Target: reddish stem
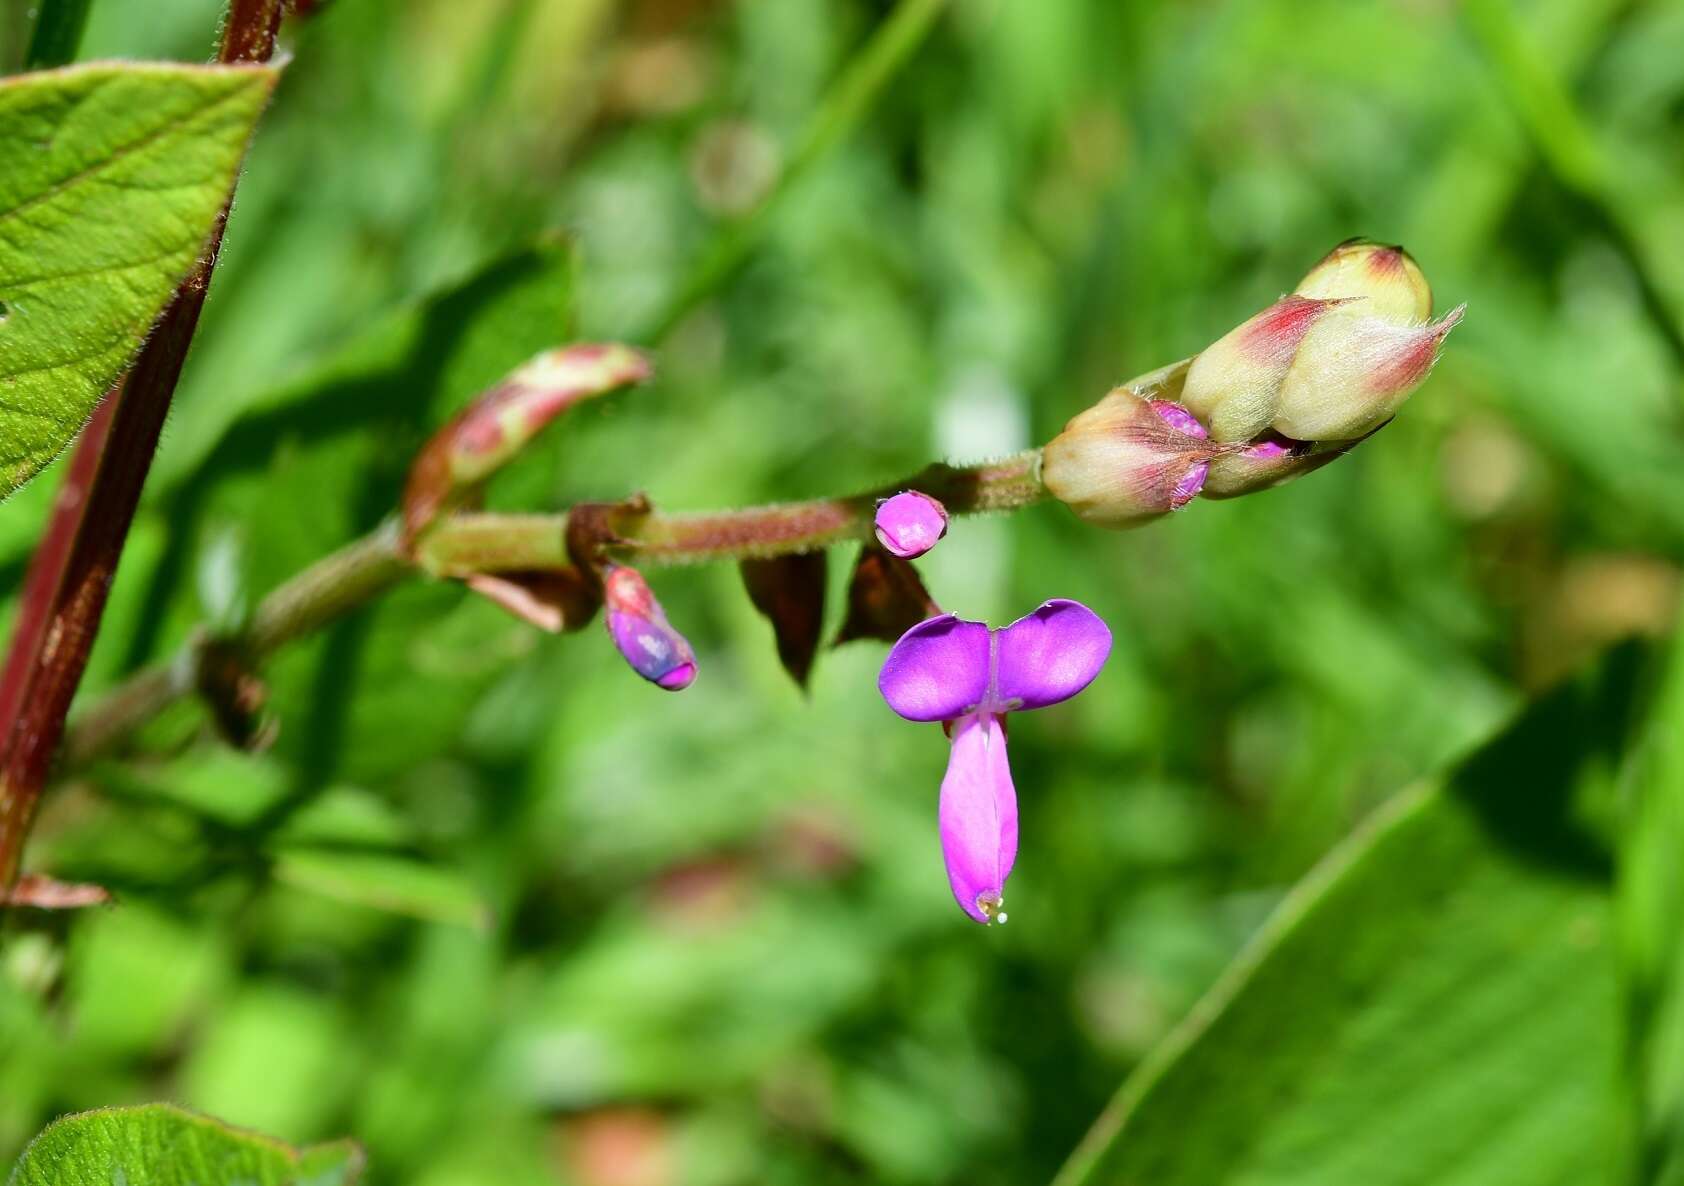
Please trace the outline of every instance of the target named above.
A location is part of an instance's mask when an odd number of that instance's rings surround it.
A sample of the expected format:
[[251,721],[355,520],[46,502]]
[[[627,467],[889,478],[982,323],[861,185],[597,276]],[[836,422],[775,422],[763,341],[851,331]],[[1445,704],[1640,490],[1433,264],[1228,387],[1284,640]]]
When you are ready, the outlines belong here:
[[[103,400],[78,442],[44,536],[32,560],[17,623],[0,681],[0,898],[17,876],[23,844],[63,732],[66,713],[86,666],[120,556],[203,305],[227,218],[225,206],[210,236],[204,257],[181,285],[129,371]],[[283,0],[231,0],[219,55],[222,64],[264,62],[272,56]]]

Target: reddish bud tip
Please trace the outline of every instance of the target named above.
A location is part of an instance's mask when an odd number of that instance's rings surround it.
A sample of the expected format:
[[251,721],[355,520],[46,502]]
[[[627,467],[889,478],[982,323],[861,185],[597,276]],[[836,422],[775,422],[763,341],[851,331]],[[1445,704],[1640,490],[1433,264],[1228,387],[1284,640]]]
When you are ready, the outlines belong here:
[[1339,245],[1306,274],[1295,290],[1301,296],[1322,299],[1361,299],[1363,314],[1400,324],[1419,324],[1431,317],[1432,291],[1421,269],[1403,248],[1355,238]]

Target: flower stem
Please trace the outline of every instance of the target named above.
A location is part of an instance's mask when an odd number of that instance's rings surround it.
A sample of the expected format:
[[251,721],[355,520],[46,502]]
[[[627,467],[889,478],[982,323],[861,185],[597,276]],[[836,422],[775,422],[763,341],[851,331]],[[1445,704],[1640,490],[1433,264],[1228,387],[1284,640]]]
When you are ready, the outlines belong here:
[[1003,459],[963,468],[937,463],[903,481],[858,495],[721,512],[668,515],[651,513],[632,520],[620,533],[623,541],[614,551],[645,564],[685,564],[717,559],[742,559],[811,551],[849,540],[870,539],[877,501],[906,489],[916,489],[939,500],[952,515],[1015,509],[1040,501],[1046,495],[1038,477],[1040,450],[1032,450]]
[[[572,563],[565,546],[567,515],[466,513],[443,519],[421,540],[415,557],[405,555],[396,518],[303,571],[264,597],[244,635],[212,641],[202,634],[171,659],[138,672],[79,712],[66,737],[64,763],[71,769],[109,752],[122,738],[172,704],[201,688],[200,665],[208,641],[236,644],[254,664],[288,642],[315,631],[417,574],[459,578],[478,573],[561,569]],[[876,500],[904,489],[918,489],[943,501],[951,515],[1007,511],[1035,504],[1046,496],[1038,477],[1039,449],[972,466],[933,465],[903,481],[859,495],[705,513],[630,512],[615,527],[614,553],[642,564],[691,564],[811,551],[837,543],[870,538]]]

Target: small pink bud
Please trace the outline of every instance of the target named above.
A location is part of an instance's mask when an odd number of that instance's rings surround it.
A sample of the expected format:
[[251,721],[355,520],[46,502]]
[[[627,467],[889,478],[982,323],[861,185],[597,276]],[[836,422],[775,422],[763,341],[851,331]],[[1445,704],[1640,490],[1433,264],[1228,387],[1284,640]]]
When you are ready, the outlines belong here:
[[879,503],[875,517],[875,536],[886,551],[906,560],[920,556],[931,550],[947,532],[948,518],[945,509],[939,501],[919,491],[905,491]]
[[1281,385],[1311,327],[1343,302],[1288,295],[1237,327],[1197,356],[1188,371],[1180,399],[1189,409],[1209,426],[1211,437],[1220,442],[1250,441],[1268,427],[1276,412]]
[[672,627],[641,574],[628,566],[613,566],[604,573],[604,601],[608,631],[616,647],[635,672],[663,689],[677,691],[688,687],[695,678],[697,666],[693,650],[687,640]]
[[1089,522],[1112,528],[1132,527],[1180,508],[1200,492],[1211,460],[1220,450],[1210,442],[1203,424],[1186,408],[1165,400],[1146,400],[1127,388],[1119,388],[1073,419],[1043,451],[1042,480],[1049,491]]

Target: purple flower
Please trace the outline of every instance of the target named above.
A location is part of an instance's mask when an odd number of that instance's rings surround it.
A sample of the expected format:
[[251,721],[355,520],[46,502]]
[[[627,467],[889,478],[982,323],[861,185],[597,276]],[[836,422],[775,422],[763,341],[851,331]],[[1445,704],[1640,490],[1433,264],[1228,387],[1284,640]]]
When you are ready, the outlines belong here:
[[614,566],[605,573],[603,588],[608,631],[618,651],[639,675],[666,690],[679,691],[689,686],[695,678],[697,666],[693,650],[687,640],[672,627],[641,574],[628,566]]
[[946,533],[948,522],[947,512],[939,501],[919,491],[905,491],[883,501],[877,507],[875,518],[875,533],[880,544],[893,555],[905,559],[915,558],[929,551]]
[[930,618],[907,631],[892,648],[879,675],[879,688],[890,708],[907,720],[945,723],[953,746],[942,786],[939,809],[942,844],[950,885],[960,908],[977,922],[1005,921],[1002,889],[1015,861],[1018,835],[1017,806],[1006,755],[1005,714],[1042,707],[1073,697],[1093,680],[1110,655],[1111,631],[1091,610],[1072,600],[1054,599],[999,631],[948,614]]

